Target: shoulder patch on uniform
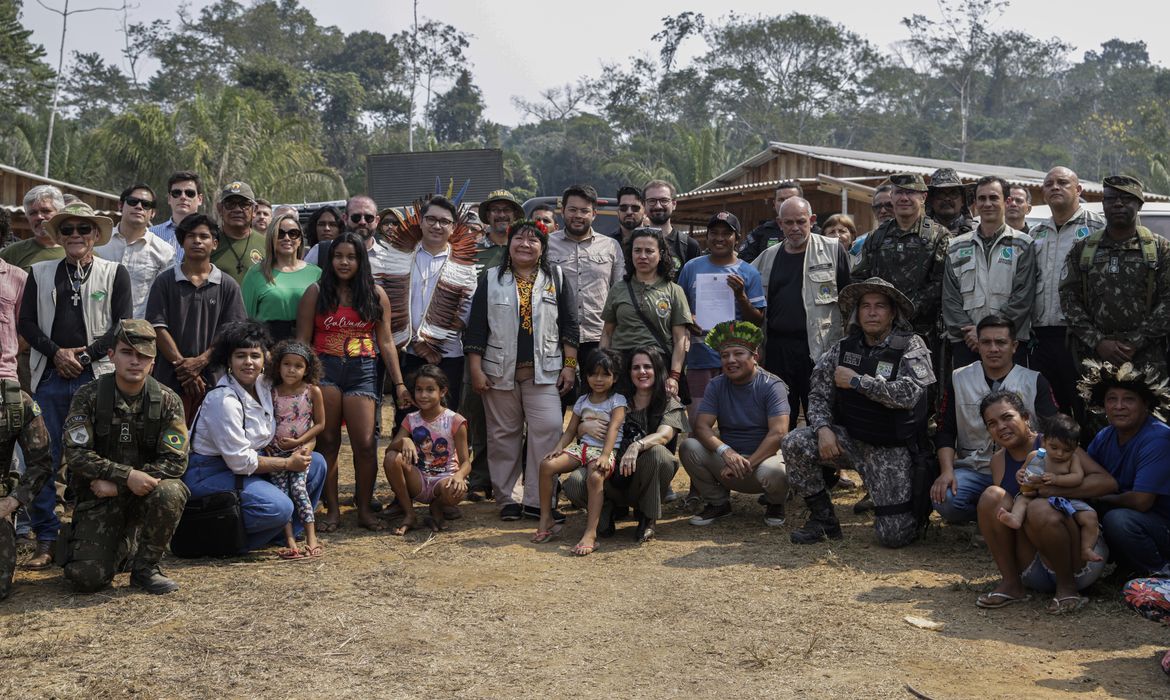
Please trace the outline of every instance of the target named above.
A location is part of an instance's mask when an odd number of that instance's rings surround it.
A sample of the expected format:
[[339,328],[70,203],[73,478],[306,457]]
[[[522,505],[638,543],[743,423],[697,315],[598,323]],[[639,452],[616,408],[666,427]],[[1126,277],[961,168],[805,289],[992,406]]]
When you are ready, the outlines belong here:
[[918,361],[914,361],[909,363],[911,369],[916,377],[921,380],[927,379],[928,373],[927,367],[924,362]]
[[893,366],[892,362],[882,361],[877,364],[875,372],[877,375],[885,379],[889,379],[891,377],[893,370]]
[[68,417],[65,424],[68,429],[69,426],[84,425],[87,421],[87,417],[82,414],[75,414]]
[[31,400],[31,410],[34,417],[42,415],[42,411],[38,404],[35,400]]
[[180,432],[174,429],[169,429],[162,434],[162,439],[165,444],[177,450],[182,450],[188,438]]
[[67,429],[67,434],[71,442],[76,445],[88,445],[90,438],[87,426],[82,424]]

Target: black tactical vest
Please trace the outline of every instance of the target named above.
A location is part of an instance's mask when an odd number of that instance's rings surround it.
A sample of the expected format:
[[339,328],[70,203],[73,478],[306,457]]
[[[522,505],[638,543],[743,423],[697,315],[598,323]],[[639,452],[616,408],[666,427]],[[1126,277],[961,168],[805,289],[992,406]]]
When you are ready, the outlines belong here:
[[[925,420],[926,392],[913,409],[892,409],[862,395],[861,391],[837,388],[834,410],[836,422],[844,427],[851,437],[872,445],[883,446],[904,445],[918,433]],[[856,333],[842,340],[839,347],[838,364],[849,368],[861,375],[873,377],[880,376],[890,382],[897,378],[902,356],[909,345],[912,333],[894,330],[886,344],[876,347],[866,346],[863,333]]]
[[139,469],[145,464],[157,458],[157,447],[161,424],[163,397],[161,386],[153,377],[147,377],[142,397],[143,404],[141,413],[133,417],[124,417],[116,414],[114,407],[116,387],[114,374],[110,373],[98,378],[95,412],[93,418],[95,451],[104,458]]

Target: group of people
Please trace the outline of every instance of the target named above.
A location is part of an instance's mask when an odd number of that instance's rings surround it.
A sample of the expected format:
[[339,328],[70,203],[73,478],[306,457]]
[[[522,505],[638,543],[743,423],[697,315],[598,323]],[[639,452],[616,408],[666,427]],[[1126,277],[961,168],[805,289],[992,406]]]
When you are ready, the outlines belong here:
[[[1072,612],[1110,557],[1128,573],[1170,575],[1170,428],[1159,419],[1170,400],[1165,384],[1170,244],[1141,226],[1142,184],[1124,175],[1105,178],[1103,218],[1082,208],[1076,173],[1057,166],[1042,187],[1053,217],[1025,233],[1023,188],[991,176],[967,187],[951,172],[893,174],[873,195],[878,228],[862,236],[848,217],[832,216],[822,227],[797,182],[776,188],[776,218],[745,235],[735,214],[717,211],[707,223],[705,246],[671,224],[677,192],[664,180],[618,190],[618,233],[594,231],[598,193],[586,185],[567,188],[556,211],[529,212],[504,189],[467,210],[440,196],[383,211],[366,195],[314,211],[304,227],[295,209],[267,206],[241,181],[216,192],[214,217],[201,213],[204,185],[195,173],[177,172],[166,185],[172,218],[150,227],[158,201],[148,184],[125,189],[118,224],[45,185],[29,192],[24,207],[35,234],[0,251],[0,380],[5,401],[0,446],[15,446],[13,477],[0,484],[0,594],[7,594],[15,558],[14,528],[30,531],[37,544],[27,568],[47,568],[55,556],[79,590],[96,590],[127,569],[133,584],[161,594],[177,587],[158,564],[188,500],[236,491],[249,550],[275,544],[284,560],[320,557],[323,534],[341,526],[338,457],[344,425],[352,452],[358,525],[402,534],[420,525],[413,504],[427,504],[426,527],[443,530],[465,500],[494,499],[501,520],[533,519],[536,544],[556,539],[564,529],[559,494],[585,511],[585,528],[572,553],[590,555],[632,508],[637,542],[653,539],[665,501],[692,505],[691,525],[706,526],[731,514],[731,492],[759,494],[766,526],[785,526],[791,490],[803,499],[810,515],[789,537],[801,545],[844,536],[829,492],[847,467],[862,474],[878,542],[898,548],[916,540],[933,509],[948,523],[976,522],[1003,580],[976,603],[991,609],[1026,600],[1025,587],[1052,592],[1051,612]],[[393,408],[395,425],[381,463],[395,502],[375,499],[382,415]],[[65,463],[73,522],[62,532],[55,476]],[[689,494],[670,489],[680,464],[690,480]]]

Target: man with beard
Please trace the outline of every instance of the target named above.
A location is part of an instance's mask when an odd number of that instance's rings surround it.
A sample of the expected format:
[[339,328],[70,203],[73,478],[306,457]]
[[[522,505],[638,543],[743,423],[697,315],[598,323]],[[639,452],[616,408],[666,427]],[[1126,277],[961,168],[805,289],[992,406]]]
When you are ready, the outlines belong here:
[[661,180],[652,180],[643,187],[643,200],[652,226],[660,228],[673,261],[671,281],[676,281],[682,265],[702,254],[698,242],[688,236],[684,232],[675,230],[670,222],[675,208],[675,187],[668,182]]
[[1032,231],[1039,278],[1034,310],[1033,333],[1036,342],[1031,350],[1030,366],[1041,372],[1052,386],[1058,404],[1063,411],[1070,412],[1085,425],[1083,404],[1074,388],[1080,376],[1080,369],[1069,344],[1067,320],[1061,308],[1060,283],[1064,276],[1068,254],[1074,244],[1105,225],[1104,217],[1080,206],[1081,187],[1077,174],[1068,168],[1058,165],[1047,173],[1042,189],[1045,202],[1051,209],[1051,217],[1036,225]]
[[1114,175],[1103,179],[1105,227],[1074,243],[1066,259],[1066,272],[1060,286],[1061,305],[1080,357],[1106,361],[1118,366],[1131,361],[1137,368],[1149,363],[1161,376],[1166,374],[1165,343],[1170,321],[1170,242],[1137,224],[1138,213],[1144,203],[1143,184],[1133,177]]
[[512,224],[524,218],[522,203],[508,190],[497,190],[490,193],[487,198],[478,205],[479,220],[486,226],[482,244],[477,247],[477,264],[481,271],[502,264],[507,245],[507,232]]
[[548,204],[538,204],[532,208],[530,219],[544,224],[549,231],[557,230],[555,206]]
[[[739,254],[740,258],[747,262],[752,262],[766,249],[784,242],[785,236],[780,221],[780,209],[784,202],[793,197],[803,197],[803,190],[798,181],[784,181],[777,185],[772,202],[776,215],[775,219],[767,221],[754,229],[750,232]],[[814,223],[812,233],[821,234],[820,228]]]
[[[577,312],[580,330],[578,356],[584,361],[598,346],[603,328],[602,311],[610,288],[622,278],[625,270],[624,255],[617,241],[595,232],[592,227],[597,199],[596,189],[588,185],[574,185],[565,190],[561,198],[564,228],[549,235],[548,252],[549,263],[560,267],[565,282],[572,290],[578,306]],[[588,389],[585,381],[579,381],[578,386]]]
[[953,168],[940,168],[931,175],[926,202],[926,212],[929,217],[947,229],[955,236],[974,231],[975,223],[968,213],[968,204],[967,189]]
[[617,192],[618,221],[619,227],[618,231],[608,235],[624,247],[630,237],[633,230],[642,226],[645,218],[645,207],[641,191],[632,186],[623,186]]
[[220,193],[217,204],[217,211],[221,224],[222,238],[219,246],[212,255],[210,261],[240,284],[249,269],[264,260],[266,241],[265,236],[252,230],[251,224],[255,206],[255,198],[251,187],[247,183],[236,181],[226,186]]
[[271,203],[267,200],[258,198],[255,203],[253,218],[251,226],[254,231],[262,235],[266,234],[267,228],[273,217],[273,211]]

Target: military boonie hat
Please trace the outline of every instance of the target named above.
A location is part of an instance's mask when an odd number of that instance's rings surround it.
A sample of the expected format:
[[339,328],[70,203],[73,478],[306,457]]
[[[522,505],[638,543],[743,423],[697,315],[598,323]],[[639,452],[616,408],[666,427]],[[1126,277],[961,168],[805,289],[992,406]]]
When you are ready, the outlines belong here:
[[126,319],[121,321],[115,336],[115,341],[120,340],[132,346],[138,353],[150,357],[156,357],[157,352],[156,345],[156,333],[153,326],[147,321],[140,319]]
[[707,225],[708,231],[716,224],[721,223],[731,228],[734,233],[739,233],[741,229],[740,224],[736,216],[726,211],[722,211],[712,216]]
[[484,222],[490,221],[488,214],[488,210],[491,204],[498,202],[508,203],[514,210],[517,220],[525,218],[525,215],[522,203],[509,191],[504,189],[491,191],[486,199],[481,202],[477,207],[479,218]]
[[252,188],[247,183],[239,181],[234,181],[225,186],[221,192],[217,200],[220,204],[228,198],[234,196],[242,197],[255,204],[255,197]]
[[1112,175],[1103,179],[1102,184],[1107,187],[1125,192],[1135,197],[1140,201],[1145,202],[1144,193],[1144,185],[1138,180],[1130,176],[1120,175]]
[[930,177],[930,183],[928,189],[932,190],[936,189],[951,188],[964,188],[965,186],[954,169],[950,168],[939,168]]
[[914,306],[908,297],[890,283],[880,277],[871,277],[861,282],[852,283],[839,292],[838,304],[842,314],[846,319],[850,318],[855,306],[865,294],[874,293],[883,294],[892,300],[901,312],[906,321],[914,317]]
[[899,173],[890,176],[888,179],[889,183],[899,188],[921,192],[929,191],[922,175],[915,173]]

